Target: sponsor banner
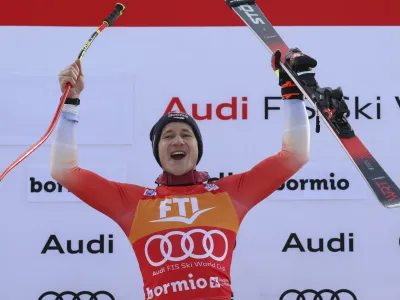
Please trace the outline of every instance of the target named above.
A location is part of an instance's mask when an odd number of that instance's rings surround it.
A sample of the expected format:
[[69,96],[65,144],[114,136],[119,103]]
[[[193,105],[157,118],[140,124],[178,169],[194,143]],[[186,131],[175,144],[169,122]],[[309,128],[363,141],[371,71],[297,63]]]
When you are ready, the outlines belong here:
[[[19,218],[9,221],[2,234],[4,242],[0,250],[0,260],[6,272],[0,278],[7,283],[3,288],[5,295],[11,295],[6,299],[38,299],[40,295],[50,291],[57,293],[68,291],[75,293],[82,291],[108,291],[117,299],[143,299],[143,291],[140,285],[141,279],[140,272],[131,245],[118,227],[99,214],[91,214],[90,208],[75,210],[63,209],[63,212],[43,209],[43,205],[35,205],[30,209],[31,215],[26,217],[23,222]],[[27,281],[23,289],[17,289],[20,280]],[[69,300],[73,299],[72,295],[63,294],[63,299]],[[81,299],[89,299],[88,295],[81,294]],[[48,294],[44,299],[60,299],[52,297]],[[103,295],[99,294],[99,299],[108,299]]]
[[[279,299],[280,294],[285,290],[292,288],[303,290],[312,287],[317,290],[329,287],[333,289],[347,288],[357,293],[358,299],[372,299],[380,293],[387,295],[388,299],[396,299],[390,286],[395,284],[395,278],[380,275],[389,272],[398,273],[399,264],[395,258],[399,255],[398,234],[394,234],[399,223],[396,219],[397,212],[383,209],[374,198],[366,200],[354,201],[264,201],[248,213],[240,229],[232,264],[233,284],[245,281],[247,277],[252,276],[252,288],[274,299]],[[239,292],[252,293],[244,285],[240,285]],[[385,232],[390,232],[390,238]],[[376,261],[372,257],[379,257]]]
[[80,239],[75,241],[70,239],[65,240],[65,241],[55,234],[51,234],[47,240],[41,251],[41,254],[48,255],[53,253],[58,254],[74,254],[72,255],[81,254],[114,254],[114,234],[100,234],[98,238],[87,241]]
[[[169,107],[182,108],[196,117],[204,137],[205,153],[198,170],[207,170],[212,177],[221,177],[246,171],[263,159],[280,151],[283,128],[283,101],[272,98],[281,96],[277,79],[270,68],[269,55],[247,28],[143,29],[116,28],[107,30],[107,38],[98,40],[84,61],[87,83],[81,106],[81,120],[78,131],[80,165],[113,181],[128,182],[155,187],[154,181],[161,171],[152,154],[149,137],[150,127]],[[311,161],[279,189],[249,212],[240,229],[232,265],[232,286],[236,299],[295,299],[307,289],[316,290],[303,297],[335,297],[344,300],[352,299],[349,293],[334,294],[345,288],[364,300],[398,300],[399,256],[400,252],[398,211],[384,209],[376,200],[344,152],[322,123],[320,135],[315,133],[315,116],[309,108],[311,132]],[[107,291],[117,299],[144,299],[140,270],[130,244],[116,224],[87,205],[69,205],[79,201],[51,178],[49,165],[49,141],[2,183],[0,190],[3,207],[0,211],[1,234],[4,242],[0,248],[0,262],[6,271],[0,278],[5,284],[4,299],[37,299],[41,296],[70,299],[82,291]],[[394,133],[399,124],[400,105],[395,67],[371,59],[385,45],[394,49],[398,46],[399,28],[307,28],[290,27],[279,29],[292,45],[296,45],[319,59],[317,78],[324,85],[342,85],[351,111],[350,119],[359,136],[396,182],[400,183],[397,154],[400,142]],[[0,165],[9,166],[10,153],[23,152],[9,145],[31,145],[44,133],[54,112],[60,95],[57,80],[61,60],[67,65],[74,50],[92,29],[21,28],[0,28],[1,34],[5,33],[5,44],[18,44],[21,36],[29,35],[32,40],[41,41],[27,47],[11,47],[2,49],[4,57],[19,57],[2,62],[4,96],[7,100],[2,112],[4,121],[0,126]],[[185,240],[184,245],[168,254],[168,240],[164,234],[151,241],[149,257],[155,264],[167,258],[164,271],[182,262],[170,262],[185,255],[224,255],[211,247],[211,243],[224,245],[224,237],[217,234],[209,235],[203,232],[179,234],[170,237]],[[154,214],[162,220],[173,217],[188,223],[194,219],[190,213],[199,212],[204,208],[191,201],[191,206],[179,212],[180,203],[170,202]],[[222,281],[188,272],[177,280],[185,288],[227,284]],[[329,36],[339,42],[331,44],[328,52],[314,36]],[[147,295],[156,298],[163,283],[148,288]],[[192,238],[201,248],[189,252]],[[386,77],[372,76],[371,70],[378,70]],[[154,269],[161,278],[163,265]],[[218,262],[211,261],[210,266],[218,269]],[[324,288],[334,291],[322,295]],[[369,51],[359,53],[362,46]],[[28,98],[34,106],[26,105]],[[371,35],[376,41],[369,44]],[[21,281],[28,283],[21,289]],[[184,223],[175,222],[177,228]],[[122,144],[128,147],[113,147]]]
[[360,174],[350,162],[334,162],[336,163],[310,161],[299,171],[282,185],[270,197],[270,199],[279,200],[297,200],[301,199],[306,200],[332,200],[336,201],[341,200],[361,200],[370,198],[372,193]]
[[[29,202],[49,202],[53,203],[70,202],[81,202],[81,200],[71,193],[59,183],[51,177],[49,165],[29,165],[26,169],[24,187],[28,203]],[[112,163],[112,164],[103,165],[97,164],[90,164],[85,168],[109,180],[121,182],[126,182],[127,178],[127,169],[125,165]]]
[[[282,184],[277,190],[268,197],[268,201],[276,200],[278,201],[293,200],[297,201],[302,200],[365,200],[373,197],[372,191],[368,187],[363,178],[352,163],[348,161],[329,163],[311,160],[293,176]],[[236,173],[230,171],[226,172],[217,172],[211,172],[211,177],[222,178]],[[214,171],[215,167],[210,170]]]
[[334,299],[345,300],[343,299],[355,300],[359,299],[354,292],[348,289],[342,289],[334,290],[327,288],[319,290],[311,289],[298,290],[296,289],[290,289],[285,291],[280,295],[279,300],[302,299]]
[[[122,74],[111,76],[96,74],[90,74],[85,80],[85,89],[81,97],[81,103],[79,110],[81,116],[78,129],[77,140],[80,145],[90,144],[99,145],[129,145],[133,143],[133,129],[134,78],[129,75]],[[2,121],[0,125],[0,145],[31,145],[38,141],[45,133],[55,114],[62,94],[58,85],[57,72],[51,75],[36,75],[20,74],[8,75],[0,74],[0,86],[2,86],[4,99],[8,99],[7,107],[2,111]],[[49,145],[53,138],[49,138],[44,144]],[[113,99],[118,99],[118,105],[113,105]]]
[[56,291],[47,291],[40,295],[38,299],[39,300],[64,300],[68,298],[78,299],[82,299],[84,297],[89,297],[90,299],[94,299],[115,300],[116,298],[113,294],[107,291],[102,290],[100,291],[93,292],[89,291],[80,291],[76,292],[72,291],[60,291],[62,292]]

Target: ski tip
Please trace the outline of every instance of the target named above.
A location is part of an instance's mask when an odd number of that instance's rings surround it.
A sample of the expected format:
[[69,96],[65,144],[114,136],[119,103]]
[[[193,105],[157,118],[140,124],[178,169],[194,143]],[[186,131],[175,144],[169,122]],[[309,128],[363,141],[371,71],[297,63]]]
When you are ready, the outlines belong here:
[[255,4],[255,0],[225,0],[226,4],[231,8],[243,5],[250,5]]

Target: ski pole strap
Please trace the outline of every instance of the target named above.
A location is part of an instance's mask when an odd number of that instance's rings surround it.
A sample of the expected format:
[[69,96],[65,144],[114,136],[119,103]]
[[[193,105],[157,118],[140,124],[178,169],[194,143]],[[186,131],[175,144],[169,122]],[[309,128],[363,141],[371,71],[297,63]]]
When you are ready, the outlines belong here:
[[255,0],[226,0],[227,5],[232,8],[235,7],[243,5],[250,5],[255,4]]

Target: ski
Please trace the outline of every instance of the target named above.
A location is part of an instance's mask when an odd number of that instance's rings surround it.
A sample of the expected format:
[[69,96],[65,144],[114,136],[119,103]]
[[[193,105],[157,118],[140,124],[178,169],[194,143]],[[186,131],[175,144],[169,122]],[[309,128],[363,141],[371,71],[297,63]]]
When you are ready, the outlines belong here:
[[281,61],[281,67],[290,77],[307,99],[324,122],[336,138],[381,204],[387,208],[394,208],[400,206],[400,189],[393,181],[357,136],[345,116],[343,116],[339,119],[332,118],[333,111],[326,107],[322,107],[318,102],[320,95],[313,90],[303,85],[297,75],[285,61],[285,56],[289,48],[266,17],[254,0],[225,0],[226,4],[237,14],[248,27],[253,32],[272,54],[278,49],[282,52]]

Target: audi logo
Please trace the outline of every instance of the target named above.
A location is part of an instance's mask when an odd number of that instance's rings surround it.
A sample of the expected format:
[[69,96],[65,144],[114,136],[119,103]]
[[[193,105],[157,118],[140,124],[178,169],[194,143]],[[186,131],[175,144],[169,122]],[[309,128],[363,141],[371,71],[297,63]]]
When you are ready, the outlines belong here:
[[[280,296],[279,300],[357,300],[356,295],[351,291],[346,289],[342,289],[335,291],[328,289],[324,289],[318,292],[318,291],[311,289],[307,289],[303,291],[299,291],[294,289],[291,289],[286,291]],[[306,297],[307,293],[311,295],[311,297]],[[288,296],[293,295],[297,297]],[[347,295],[343,297],[343,295]]]
[[94,293],[87,291],[83,291],[76,293],[75,293],[71,291],[66,291],[59,293],[53,291],[49,291],[44,293],[37,299],[40,300],[115,300],[114,296],[110,293],[106,291],[99,291]]
[[[162,265],[168,261],[172,261],[176,262],[181,261],[189,257],[196,259],[204,259],[210,257],[217,261],[223,261],[228,253],[228,240],[224,233],[218,230],[214,230],[206,231],[202,229],[194,229],[187,232],[176,231],[172,231],[164,235],[155,235],[148,239],[145,245],[145,254],[148,261],[152,266],[157,267]],[[148,248],[149,248],[150,243],[155,240],[160,240],[160,252],[163,258],[161,261],[153,261],[150,257]],[[223,238],[225,245],[225,252],[220,256],[216,256],[213,254],[214,248],[214,241],[213,237],[218,235]],[[184,254],[178,257],[172,257],[173,249],[173,245],[169,238],[173,236],[181,236],[180,247]],[[204,250],[204,254],[194,254],[193,252],[195,244],[192,235],[195,233],[199,233],[203,235],[202,242],[202,246]],[[180,245],[174,244],[175,247]],[[186,245],[188,241],[189,246]]]

